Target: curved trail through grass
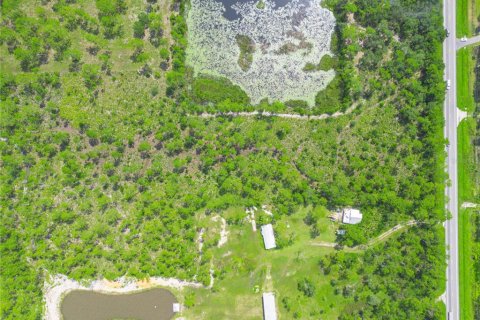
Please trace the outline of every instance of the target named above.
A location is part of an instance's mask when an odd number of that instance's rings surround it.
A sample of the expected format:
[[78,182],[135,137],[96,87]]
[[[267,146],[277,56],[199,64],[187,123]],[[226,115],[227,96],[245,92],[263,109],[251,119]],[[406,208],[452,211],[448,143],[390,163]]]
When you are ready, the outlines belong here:
[[265,111],[239,112],[227,112],[207,113],[195,114],[190,116],[197,116],[203,118],[230,117],[253,117],[257,116],[274,117],[294,119],[305,120],[323,120],[329,118],[334,118],[345,115],[349,114],[355,110],[357,105],[353,105],[344,112],[337,112],[332,114],[310,115],[306,115],[283,113],[277,113]]
[[364,244],[352,247],[346,247],[342,248],[338,247],[338,243],[322,242],[312,242],[311,245],[316,246],[334,248],[339,248],[344,251],[349,252],[356,252],[363,251],[372,246],[381,242],[382,241],[387,239],[396,233],[400,232],[407,228],[418,224],[420,222],[413,220],[407,221],[409,222],[399,224],[395,226],[383,233],[377,237],[372,239],[366,244]]

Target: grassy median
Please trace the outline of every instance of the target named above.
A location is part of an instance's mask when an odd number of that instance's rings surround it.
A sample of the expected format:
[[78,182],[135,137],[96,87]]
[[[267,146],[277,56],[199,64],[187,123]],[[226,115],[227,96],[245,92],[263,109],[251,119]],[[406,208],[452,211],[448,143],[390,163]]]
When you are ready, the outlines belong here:
[[460,38],[464,36],[470,37],[475,34],[475,30],[477,22],[477,17],[480,12],[480,1],[472,0],[457,0],[456,16],[457,28],[457,37]]

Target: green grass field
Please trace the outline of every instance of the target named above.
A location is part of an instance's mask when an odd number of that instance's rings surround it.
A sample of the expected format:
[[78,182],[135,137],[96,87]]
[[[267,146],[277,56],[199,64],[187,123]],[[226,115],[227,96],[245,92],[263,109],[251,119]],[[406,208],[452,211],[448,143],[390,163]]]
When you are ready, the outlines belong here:
[[464,48],[459,51],[457,55],[457,104],[460,109],[469,112],[473,112],[474,108],[473,89],[475,79],[474,70],[475,63],[472,57],[472,48]]
[[465,36],[469,37],[474,35],[477,22],[477,17],[480,12],[480,1],[476,0],[457,0],[456,17],[457,25],[456,32],[458,38]]
[[461,209],[459,212],[459,234],[460,238],[459,245],[459,251],[460,283],[460,291],[461,319],[473,319],[473,296],[472,294],[474,274],[472,255],[472,230],[469,210]]
[[[267,251],[264,249],[259,224],[256,233],[252,229],[252,225],[244,222],[228,226],[229,233],[227,245],[220,248],[213,248],[214,263],[212,267],[215,271],[215,284],[212,290],[203,289],[191,290],[195,296],[195,306],[186,310],[182,315],[187,318],[202,319],[258,319],[262,317],[262,292],[275,291],[278,311],[285,318],[292,314],[296,314],[303,319],[313,317],[321,305],[322,319],[337,319],[345,304],[352,301],[335,294],[334,289],[330,283],[331,277],[321,274],[318,264],[320,258],[333,251],[333,248],[327,248],[311,246],[312,241],[308,226],[302,221],[309,208],[303,208],[296,214],[276,221],[275,228],[288,237],[293,237],[295,243],[284,248]],[[320,235],[314,241],[334,241],[337,225],[329,220],[326,215],[319,219]],[[307,297],[297,290],[297,283],[306,276],[316,285],[316,291],[314,297]],[[231,216],[245,216],[244,209],[228,209],[224,215],[228,221]],[[288,303],[295,300],[295,305]]]
[[[471,218],[471,210],[465,209],[460,209],[459,214],[459,243],[460,293],[461,319],[474,319],[474,296],[473,291],[476,285],[476,281],[472,281],[475,277],[473,265],[474,242],[472,238],[473,230],[473,222]],[[465,201],[474,201],[474,191],[475,187],[473,178],[474,176],[475,166],[472,147],[472,138],[475,134],[475,120],[472,118],[467,118],[461,122],[458,128],[458,167],[459,201],[460,206]],[[473,75],[474,62],[471,56],[471,49],[461,50],[457,59],[458,99],[459,107],[466,111],[473,112],[475,106],[473,98]]]

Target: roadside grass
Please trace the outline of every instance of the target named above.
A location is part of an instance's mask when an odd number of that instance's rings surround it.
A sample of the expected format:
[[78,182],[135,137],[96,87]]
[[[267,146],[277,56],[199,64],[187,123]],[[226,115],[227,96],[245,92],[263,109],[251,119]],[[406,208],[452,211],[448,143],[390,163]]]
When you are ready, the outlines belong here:
[[460,239],[459,244],[459,251],[460,289],[460,307],[461,319],[473,319],[473,299],[472,290],[475,282],[471,280],[475,278],[473,267],[472,250],[472,234],[470,210],[464,209],[459,210],[459,235]]
[[475,133],[475,119],[471,118],[467,118],[461,122],[458,128],[458,172],[459,194],[459,202],[460,206],[463,201],[473,201],[474,193],[474,183],[473,179],[475,167],[472,145],[472,137]]
[[473,112],[474,108],[473,88],[475,80],[474,68],[475,64],[472,55],[472,48],[467,47],[460,50],[457,55],[457,106],[462,110],[470,112]]
[[457,38],[460,38],[464,36],[471,37],[475,33],[475,29],[476,17],[480,6],[476,0],[457,0],[456,17],[457,27],[456,25],[457,34]]
[[[471,216],[472,210],[459,208],[459,250],[460,294],[460,310],[462,319],[474,319],[474,291],[478,281],[475,277],[473,255],[474,257],[474,240],[472,237],[474,231],[472,227],[474,223]],[[462,121],[458,128],[458,164],[459,206],[465,201],[474,201],[474,195],[475,183],[474,179],[475,171],[475,165],[472,147],[473,143],[472,139],[475,135],[475,119],[471,118],[467,118]],[[458,72],[457,77],[459,81],[457,91],[459,92],[458,101],[458,106],[469,112],[473,112],[475,107],[473,96],[474,75],[473,70],[475,65],[471,53],[471,48],[459,52],[457,63],[457,68]]]

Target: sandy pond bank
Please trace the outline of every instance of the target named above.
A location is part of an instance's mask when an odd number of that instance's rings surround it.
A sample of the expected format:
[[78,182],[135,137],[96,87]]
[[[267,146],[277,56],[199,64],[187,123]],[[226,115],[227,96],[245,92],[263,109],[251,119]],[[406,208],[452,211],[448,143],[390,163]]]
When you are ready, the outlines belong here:
[[50,280],[45,282],[44,289],[45,313],[44,320],[61,320],[61,315],[60,306],[63,298],[67,293],[73,290],[87,290],[105,293],[129,293],[155,287],[162,287],[180,290],[185,287],[194,287],[199,288],[203,286],[199,283],[191,282],[169,278],[153,277],[147,280],[139,280],[135,279],[121,278],[115,281],[101,280],[97,280],[89,282],[80,282],[70,279],[64,275],[57,275],[50,278]]

